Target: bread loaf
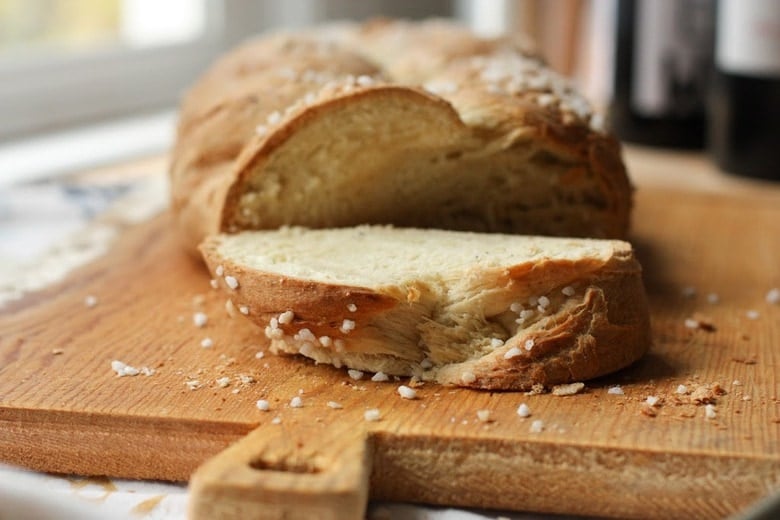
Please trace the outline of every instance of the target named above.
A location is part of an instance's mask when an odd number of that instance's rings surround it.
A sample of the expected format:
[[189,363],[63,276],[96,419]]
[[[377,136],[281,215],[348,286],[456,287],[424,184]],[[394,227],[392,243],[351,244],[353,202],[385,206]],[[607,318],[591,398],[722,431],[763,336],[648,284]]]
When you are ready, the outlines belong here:
[[623,241],[556,238],[365,226],[324,230],[292,228],[211,236],[200,247],[211,271],[234,304],[264,331],[273,351],[304,355],[318,362],[399,376],[416,376],[425,381],[484,389],[527,390],[536,384],[551,385],[588,379],[622,368],[639,358],[650,345],[648,310],[639,267],[629,244]]
[[417,23],[381,20],[361,25],[349,25],[267,36],[243,45],[217,62],[183,99],[177,139],[171,162],[172,205],[184,241],[191,250],[207,235],[251,229],[273,229],[286,225],[327,228],[369,224],[510,233],[625,238],[629,224],[631,190],[617,142],[601,128],[601,119],[564,78],[553,72],[520,42],[510,38],[482,39],[447,21]]

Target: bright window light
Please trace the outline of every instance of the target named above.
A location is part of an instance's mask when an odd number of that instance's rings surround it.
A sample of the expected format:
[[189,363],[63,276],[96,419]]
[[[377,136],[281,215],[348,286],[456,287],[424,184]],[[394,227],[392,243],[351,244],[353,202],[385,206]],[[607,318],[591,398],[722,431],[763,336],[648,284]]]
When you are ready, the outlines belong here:
[[205,15],[206,9],[205,0],[122,0],[120,17],[121,23],[120,31],[122,42],[134,47],[145,47],[184,42],[192,40],[200,36],[204,31],[206,23]]

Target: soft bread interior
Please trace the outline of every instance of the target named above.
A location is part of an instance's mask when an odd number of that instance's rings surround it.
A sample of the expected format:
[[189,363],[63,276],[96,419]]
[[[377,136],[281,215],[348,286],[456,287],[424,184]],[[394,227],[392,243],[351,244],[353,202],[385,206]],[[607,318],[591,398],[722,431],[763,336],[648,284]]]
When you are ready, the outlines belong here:
[[367,89],[353,88],[321,105],[314,105],[285,121],[272,135],[258,141],[239,161],[240,174],[229,190],[223,213],[222,230],[231,232],[243,229],[271,229],[286,225],[324,228],[371,224],[492,232],[607,237],[621,236],[625,230],[607,215],[613,212],[603,183],[583,159],[559,153],[545,147],[533,130],[482,129],[465,126],[448,102],[410,87],[376,86]]

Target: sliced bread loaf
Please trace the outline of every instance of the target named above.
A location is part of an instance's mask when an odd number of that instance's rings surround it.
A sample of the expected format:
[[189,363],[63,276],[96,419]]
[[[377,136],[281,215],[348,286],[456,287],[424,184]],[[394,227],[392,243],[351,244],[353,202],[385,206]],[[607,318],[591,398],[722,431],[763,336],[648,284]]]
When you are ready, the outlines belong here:
[[248,318],[263,328],[273,351],[301,354],[321,363],[476,388],[526,390],[537,384],[550,385],[593,378],[624,367],[639,358],[650,346],[648,309],[639,266],[628,243],[614,240],[575,239],[394,228],[377,225],[324,230],[289,228],[208,237],[200,248],[212,273],[236,305],[246,310]]

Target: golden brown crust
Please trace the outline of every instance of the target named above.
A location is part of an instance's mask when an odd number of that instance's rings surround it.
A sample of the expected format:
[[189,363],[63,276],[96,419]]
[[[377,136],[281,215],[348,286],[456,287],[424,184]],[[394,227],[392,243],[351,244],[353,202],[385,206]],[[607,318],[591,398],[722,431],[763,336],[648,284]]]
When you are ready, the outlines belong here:
[[[217,62],[185,97],[171,167],[173,207],[190,248],[215,230],[237,230],[248,226],[246,222],[235,223],[236,204],[250,177],[263,178],[263,164],[291,134],[364,97],[369,89],[354,83],[357,77],[370,77],[376,90],[385,84],[418,92],[405,98],[413,107],[437,102],[459,116],[452,129],[465,132],[452,146],[494,151],[485,154],[484,165],[494,164],[497,156],[525,158],[531,148],[538,158],[553,161],[558,177],[555,182],[568,198],[573,193],[584,200],[580,214],[559,223],[551,222],[557,210],[527,213],[532,225],[526,227],[513,221],[494,229],[490,223],[472,228],[493,231],[624,238],[628,230],[632,191],[620,155],[619,144],[610,136],[598,130],[597,117],[591,114],[584,101],[528,51],[525,45],[509,38],[480,39],[461,27],[442,21],[415,23],[383,20],[333,31],[312,30],[304,33],[268,36],[243,45]],[[526,76],[517,75],[517,67],[530,68]],[[436,94],[420,94],[421,84]],[[192,208],[210,200],[208,208]],[[263,135],[256,135],[255,128],[264,127]],[[387,215],[391,224],[397,216]],[[432,225],[424,220],[416,225]]]

